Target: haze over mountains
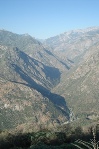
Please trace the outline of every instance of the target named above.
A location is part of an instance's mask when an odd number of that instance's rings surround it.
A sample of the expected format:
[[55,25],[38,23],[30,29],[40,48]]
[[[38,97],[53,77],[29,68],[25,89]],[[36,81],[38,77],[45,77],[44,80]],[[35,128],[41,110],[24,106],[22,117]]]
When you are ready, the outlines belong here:
[[20,35],[3,30],[0,30],[0,88],[1,86],[0,93],[0,129],[20,127],[20,126],[25,129],[30,128],[34,125],[37,129],[41,127],[55,127],[62,124],[73,120],[80,119],[88,119],[92,121],[96,120],[97,122],[99,119],[99,61],[99,27],[95,27],[82,30],[77,30],[63,33],[63,34],[47,39],[42,43],[37,40],[29,35],[28,34]]
[[98,42],[99,40],[99,27],[95,27],[91,28],[74,30],[67,32],[64,33],[57,36],[46,39],[44,43],[51,47],[52,47],[53,50],[56,54],[64,59],[68,58],[73,60],[77,60],[77,57],[82,56],[85,51],[91,46]]

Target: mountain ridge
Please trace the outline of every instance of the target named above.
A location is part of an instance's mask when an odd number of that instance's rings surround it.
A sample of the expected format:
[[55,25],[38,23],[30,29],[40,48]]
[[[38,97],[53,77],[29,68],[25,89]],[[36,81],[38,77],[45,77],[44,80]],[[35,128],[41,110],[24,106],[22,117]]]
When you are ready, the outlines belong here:
[[[55,127],[62,124],[67,123],[73,120],[79,120],[83,119],[85,121],[90,115],[96,117],[96,113],[98,116],[98,102],[99,104],[98,95],[98,88],[99,90],[98,82],[99,70],[98,72],[99,65],[98,61],[99,55],[99,27],[95,28],[91,28],[84,31],[80,29],[78,34],[76,31],[67,32],[53,38],[47,42],[52,43],[53,47],[49,47],[52,45],[46,43],[42,44],[34,38],[29,35],[20,35],[5,31],[0,30],[0,81],[1,89],[0,97],[1,95],[0,110],[1,110],[0,121],[1,121],[0,126],[1,129],[6,129],[14,128],[18,126],[26,130],[28,126],[34,125],[36,129],[43,127]],[[87,108],[89,104],[89,110]]]
[[46,48],[46,44],[47,45],[52,47],[52,51],[57,55],[61,57],[62,59],[66,61],[66,59],[69,59],[78,63],[78,61],[82,56],[84,52],[86,52],[87,49],[96,43],[99,42],[99,27],[95,27],[95,28],[88,29],[76,30],[68,32],[66,32],[62,34],[56,36],[48,39],[44,42]]
[[70,109],[71,107],[73,111],[78,118],[86,120],[90,114],[90,117],[94,117],[95,118],[90,120],[96,121],[94,120],[98,121],[99,115],[98,106],[99,108],[99,91],[98,93],[99,87],[99,49],[99,43],[96,44],[89,48],[85,55],[84,54],[83,60],[73,71],[73,72],[71,71],[67,77],[66,79],[64,73],[62,80],[59,85],[54,88],[54,92],[58,93],[65,98]]
[[[27,124],[26,125],[25,127],[26,127],[33,124],[35,126],[35,130],[38,129],[43,126],[44,127],[55,127],[66,121],[68,121],[69,117],[69,110],[63,97],[53,93],[51,93],[50,89],[57,84],[60,79],[61,71],[60,73],[59,69],[54,67],[48,66],[41,62],[31,57],[22,51],[21,51],[16,47],[7,46],[1,45],[0,48],[0,56],[1,54],[0,61],[0,83],[1,87],[0,92],[1,90],[0,96],[1,94],[0,100],[1,98],[0,107],[0,114],[1,112],[0,119],[1,123],[0,124],[0,129],[8,129],[19,126]],[[52,75],[51,71],[55,73]],[[34,128],[29,128],[32,129]]]

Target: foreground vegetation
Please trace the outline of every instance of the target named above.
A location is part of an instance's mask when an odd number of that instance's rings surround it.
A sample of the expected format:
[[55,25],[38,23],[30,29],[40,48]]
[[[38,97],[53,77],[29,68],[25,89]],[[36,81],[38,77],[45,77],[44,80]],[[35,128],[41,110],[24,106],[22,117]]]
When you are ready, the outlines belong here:
[[[62,131],[53,131],[45,129],[39,130],[38,132],[24,133],[20,132],[2,131],[0,133],[0,149],[75,149],[79,148],[84,149],[90,148],[88,149],[98,149],[99,131],[99,129],[98,124],[95,130],[97,131],[93,131],[93,128],[93,127],[88,128],[86,131],[84,130],[80,127],[75,128],[71,127],[68,125],[67,125],[63,127],[64,128],[60,130]],[[91,145],[95,144],[94,145],[94,146]]]

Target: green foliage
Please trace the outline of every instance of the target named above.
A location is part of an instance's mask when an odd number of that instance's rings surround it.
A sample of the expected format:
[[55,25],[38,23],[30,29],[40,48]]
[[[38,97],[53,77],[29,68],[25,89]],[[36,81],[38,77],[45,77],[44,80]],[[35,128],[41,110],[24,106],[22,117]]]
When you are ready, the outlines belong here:
[[28,149],[67,149],[65,148],[70,149],[74,149],[74,146],[71,144],[65,144],[58,146],[57,145],[55,146],[49,145],[49,146],[45,144],[41,143],[38,144],[34,146],[32,146]]
[[92,138],[90,142],[88,142],[80,140],[75,141],[75,143],[71,143],[78,148],[82,149],[86,149],[84,148],[89,149],[99,149],[99,141],[96,140],[96,127],[93,127],[92,130],[93,136],[93,140]]
[[[46,129],[41,131],[29,133],[11,133],[7,131],[4,131],[0,133],[0,149],[44,149],[42,148],[47,149],[77,149],[78,146],[83,147],[81,148],[88,149],[83,146],[89,146],[87,145],[93,146],[89,144],[89,141],[92,136],[90,132],[89,137],[87,133],[85,134],[80,127],[77,127],[76,129],[68,127],[69,130],[70,128],[70,131],[66,131],[66,129],[65,128],[65,132],[61,131],[60,132],[50,131]],[[99,138],[98,132],[97,134],[97,139],[99,139],[98,136]],[[83,140],[85,141],[81,141],[81,138],[85,139]],[[74,140],[76,139],[77,141]],[[97,149],[96,147],[95,149]],[[90,131],[91,133],[91,130]]]

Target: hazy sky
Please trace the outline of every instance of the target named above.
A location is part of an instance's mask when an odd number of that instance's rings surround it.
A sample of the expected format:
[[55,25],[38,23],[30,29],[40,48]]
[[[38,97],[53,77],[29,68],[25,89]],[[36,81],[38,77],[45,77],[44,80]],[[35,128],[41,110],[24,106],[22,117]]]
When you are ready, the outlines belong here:
[[3,29],[11,31],[20,34],[28,33],[33,36],[33,37],[42,39],[57,35],[66,31],[74,29],[79,29],[94,26],[99,26],[99,0],[0,0],[0,29]]

